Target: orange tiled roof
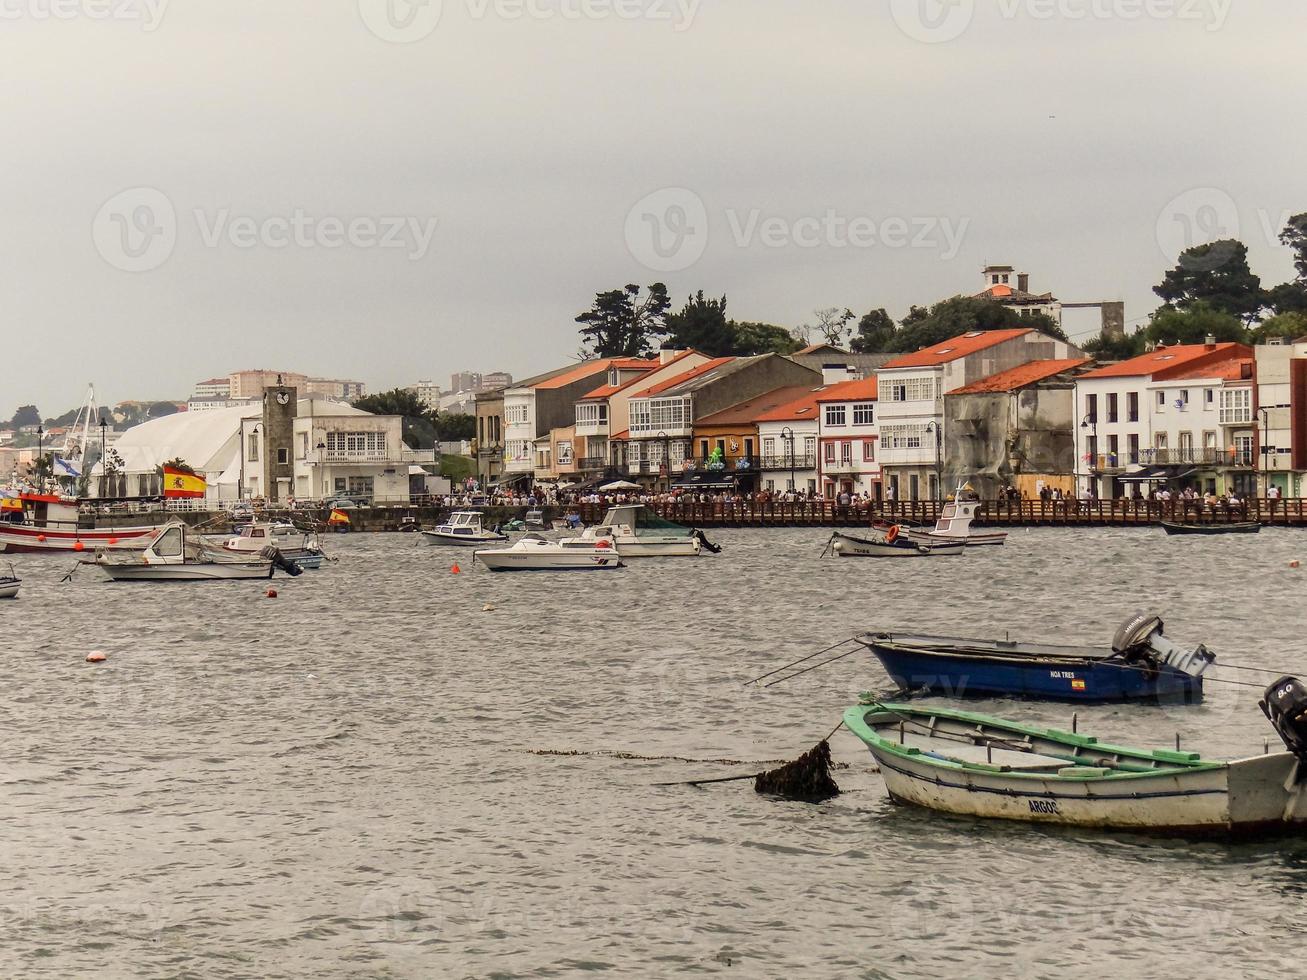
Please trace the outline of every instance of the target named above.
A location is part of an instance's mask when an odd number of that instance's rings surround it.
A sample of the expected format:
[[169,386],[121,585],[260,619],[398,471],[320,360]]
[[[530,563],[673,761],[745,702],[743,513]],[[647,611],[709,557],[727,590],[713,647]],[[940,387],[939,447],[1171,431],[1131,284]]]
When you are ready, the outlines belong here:
[[735,360],[733,357],[719,357],[706,362],[688,371],[654,386],[641,394],[645,397],[654,397],[664,391],[685,383]]
[[601,372],[606,372],[616,359],[604,359],[584,362],[558,375],[530,386],[538,390],[547,390],[561,388],[594,375]]
[[893,360],[884,365],[885,369],[942,365],[1011,339],[1033,332],[1029,327],[1002,330],[974,331]]
[[1231,359],[1177,373],[1168,373],[1165,380],[1188,380],[1192,379],[1217,380],[1225,382],[1245,380],[1252,381],[1252,374],[1245,375],[1245,369],[1250,368],[1254,363],[1253,359],[1244,357]]
[[[1109,365],[1086,372],[1081,378],[1089,379],[1124,377],[1152,376],[1165,373],[1169,376],[1177,369],[1203,358],[1208,358],[1213,361],[1220,361],[1230,357],[1248,357],[1252,351],[1244,345],[1233,343],[1221,343],[1209,348],[1206,344],[1180,345],[1158,349],[1116,364]],[[1216,352],[1222,352],[1227,357],[1213,357]]]
[[704,356],[701,352],[691,349],[686,349],[665,363],[655,360],[646,362],[650,368],[637,377],[615,387],[604,385],[585,395],[580,400],[585,400],[607,398],[614,394],[645,382],[651,375],[662,369],[676,364],[692,355]]
[[949,392],[947,394],[964,394],[1013,391],[1091,362],[1089,358],[1078,359],[1038,360],[995,374]]
[[817,403],[822,393],[829,389],[826,385],[813,389],[809,389],[800,397],[757,415],[756,422],[797,421],[817,418]]
[[709,425],[730,425],[746,423],[751,424],[759,420],[761,415],[793,401],[796,397],[812,393],[807,386],[788,386],[771,391],[747,400],[696,421],[694,426]]
[[866,379],[844,382],[827,387],[818,398],[819,403],[861,400],[876,400],[878,396],[878,380],[874,376]]

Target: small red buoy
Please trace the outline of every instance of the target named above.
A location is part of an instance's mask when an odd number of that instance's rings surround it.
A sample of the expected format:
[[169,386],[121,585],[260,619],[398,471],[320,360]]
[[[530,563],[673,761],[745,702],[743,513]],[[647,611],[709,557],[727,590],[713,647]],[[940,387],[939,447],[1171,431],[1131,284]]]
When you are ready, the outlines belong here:
[[267,598],[273,599],[278,598],[278,591],[274,588],[268,588],[265,594]]
[[37,537],[37,541],[41,543],[46,542],[47,538],[45,534],[39,534]]
[[102,663],[107,661],[107,655],[101,651],[93,651],[87,654],[85,659],[87,663]]
[[1289,562],[1289,567],[1292,569],[1299,569],[1301,566],[1301,562],[1298,560],[1293,560]]
[[85,548],[84,543],[79,540],[74,543],[73,550],[77,552],[82,552]]
[[461,570],[458,564],[456,562],[451,568],[451,574],[457,575],[461,574]]
[[110,546],[115,545],[119,542],[117,537],[109,537],[107,542]]

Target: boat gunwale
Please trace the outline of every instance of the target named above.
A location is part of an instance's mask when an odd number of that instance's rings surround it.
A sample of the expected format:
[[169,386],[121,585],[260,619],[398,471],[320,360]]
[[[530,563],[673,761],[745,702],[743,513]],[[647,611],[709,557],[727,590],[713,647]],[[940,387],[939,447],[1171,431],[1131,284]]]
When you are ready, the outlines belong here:
[[[1126,780],[1149,779],[1228,769],[1230,762],[1203,760],[1197,753],[1176,753],[1169,750],[1144,750],[1100,742],[1094,737],[1016,723],[984,714],[944,708],[925,709],[904,704],[875,702],[847,708],[843,716],[844,725],[870,748],[878,749],[900,759],[911,760],[942,769],[1035,782],[1052,781],[1067,784],[1079,784]],[[1165,764],[1172,768],[1161,768],[1145,772],[1112,772],[1099,776],[1063,776],[1058,774],[1027,772],[1016,769],[949,759],[925,753],[919,748],[900,745],[874,731],[864,718],[871,713],[878,713],[891,718],[896,715],[915,720],[932,717],[972,723],[982,728],[988,726],[1010,733],[1039,738],[1075,749],[1087,748],[1124,759]]]

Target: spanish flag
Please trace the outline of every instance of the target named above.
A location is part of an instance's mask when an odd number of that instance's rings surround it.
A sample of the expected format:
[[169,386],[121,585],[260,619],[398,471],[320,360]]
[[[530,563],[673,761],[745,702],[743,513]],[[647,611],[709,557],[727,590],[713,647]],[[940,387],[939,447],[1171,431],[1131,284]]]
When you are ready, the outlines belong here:
[[207,484],[203,477],[170,467],[164,467],[164,497],[169,498],[201,498],[205,496]]
[[0,500],[0,511],[14,511],[21,512],[23,508],[22,500],[15,498],[4,498]]
[[328,523],[334,525],[350,525],[351,521],[347,514],[338,509],[333,509],[329,516]]

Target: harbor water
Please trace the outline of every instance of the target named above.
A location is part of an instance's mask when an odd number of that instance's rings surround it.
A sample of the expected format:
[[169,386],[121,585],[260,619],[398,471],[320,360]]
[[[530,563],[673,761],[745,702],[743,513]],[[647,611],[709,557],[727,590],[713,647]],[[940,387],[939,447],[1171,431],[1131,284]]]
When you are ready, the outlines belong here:
[[[722,555],[635,561],[606,575],[489,575],[462,553],[393,533],[328,538],[339,564],[300,577],[267,583],[111,584],[90,567],[61,584],[72,558],[13,556],[24,591],[0,610],[6,670],[0,863],[0,976],[197,976],[508,977],[724,975],[755,977],[1210,977],[1299,975],[1307,908],[1307,838],[1223,845],[953,819],[891,804],[861,745],[842,731],[832,741],[844,795],[819,807],[759,798],[748,781],[693,788],[658,784],[754,772],[812,748],[863,690],[888,688],[886,675],[865,651],[775,688],[744,687],[745,680],[869,627],[1104,644],[1135,610],[1159,611],[1173,640],[1206,644],[1224,661],[1307,672],[1307,619],[1303,607],[1307,534],[1273,529],[1256,536],[1168,538],[1158,529],[1014,530],[1006,547],[974,550],[961,558],[899,561],[821,559],[822,529],[714,530]],[[1217,668],[1202,706],[1071,706],[1013,701],[969,702],[976,710],[1066,728],[1129,744],[1233,756],[1279,747],[1251,688],[1219,682],[1274,679]],[[93,649],[109,655],[101,666],[83,662]]]

